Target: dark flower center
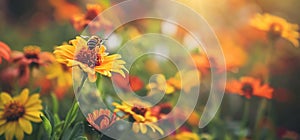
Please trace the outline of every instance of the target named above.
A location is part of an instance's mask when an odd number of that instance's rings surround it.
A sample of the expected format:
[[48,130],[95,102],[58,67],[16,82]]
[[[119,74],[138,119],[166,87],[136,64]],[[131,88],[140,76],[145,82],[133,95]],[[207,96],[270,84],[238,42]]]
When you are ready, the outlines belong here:
[[24,106],[19,104],[20,103],[15,102],[11,102],[11,103],[5,106],[4,111],[4,117],[5,117],[7,121],[16,121],[25,114],[25,110]]
[[102,65],[101,64],[101,57],[97,54],[96,49],[90,49],[84,48],[80,50],[76,56],[75,59],[76,60],[84,64],[88,65],[88,67],[93,68],[96,66]]
[[[147,109],[142,107],[133,107],[132,110],[133,112],[139,115],[145,116],[145,114],[147,111]],[[135,122],[136,121],[132,115],[129,116],[129,121],[131,122]]]
[[95,10],[89,10],[86,15],[86,19],[88,20],[92,20],[91,21],[98,16],[98,12]]
[[280,37],[282,33],[283,29],[283,26],[281,24],[277,23],[272,23],[269,28],[270,32],[269,30],[269,37],[272,39],[276,39]]
[[244,95],[246,98],[250,98],[253,94],[254,89],[253,88],[252,84],[246,83],[245,83],[242,88],[242,90],[244,94]]

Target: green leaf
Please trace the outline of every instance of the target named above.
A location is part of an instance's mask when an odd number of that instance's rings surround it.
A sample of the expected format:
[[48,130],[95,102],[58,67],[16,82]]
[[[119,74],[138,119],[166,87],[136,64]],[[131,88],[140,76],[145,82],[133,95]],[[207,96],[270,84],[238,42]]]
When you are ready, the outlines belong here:
[[46,116],[49,121],[50,121],[52,127],[53,126],[55,125],[54,120],[53,114],[51,112],[50,113],[48,108],[46,105],[45,108],[43,111],[44,115],[45,113],[45,118]]
[[84,133],[84,126],[83,122],[80,122],[76,123],[77,124],[73,127],[70,137],[70,139],[74,139],[78,137],[83,135]]
[[54,132],[57,132],[62,130],[62,126],[63,126],[65,122],[63,121],[59,122],[61,123],[56,124],[54,128]]
[[88,140],[87,137],[83,136],[80,136],[74,139],[75,140]]
[[48,117],[46,117],[42,115],[39,116],[41,117],[43,124],[44,128],[47,134],[48,138],[50,138],[52,133],[52,126],[50,122],[47,118]]
[[58,102],[56,95],[52,93],[51,95],[52,99],[53,109],[53,114],[57,114],[58,112],[59,105]]

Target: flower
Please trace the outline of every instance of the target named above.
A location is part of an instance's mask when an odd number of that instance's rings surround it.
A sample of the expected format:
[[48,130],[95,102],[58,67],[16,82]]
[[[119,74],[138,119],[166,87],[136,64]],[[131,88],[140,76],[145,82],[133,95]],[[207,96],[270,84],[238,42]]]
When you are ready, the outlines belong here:
[[123,72],[128,70],[124,67],[125,61],[121,60],[120,61],[121,55],[118,54],[110,55],[109,56],[104,45],[102,45],[93,49],[89,49],[87,45],[87,41],[82,38],[78,36],[76,39],[71,40],[69,45],[64,44],[55,48],[54,54],[58,63],[66,64],[69,67],[78,66],[85,72],[87,73],[89,78],[92,82],[96,81],[96,72],[97,72],[105,76],[111,77],[112,76],[111,72],[115,72],[120,74],[124,77],[125,77],[125,73]]
[[126,74],[125,78],[123,77],[121,76],[123,75],[118,74],[114,74],[112,77],[113,82],[120,88],[125,91],[131,91],[132,89],[133,93],[135,91],[141,90],[143,88],[144,84],[142,80],[137,76],[131,75]]
[[238,94],[247,98],[248,99],[249,99],[253,96],[264,97],[262,98],[272,99],[273,95],[273,88],[272,88],[267,84],[262,84],[260,80],[252,77],[241,77],[239,81],[235,80],[232,80],[228,82],[226,87],[226,91],[231,93]]
[[54,11],[54,16],[56,20],[68,20],[72,18],[74,14],[79,14],[81,12],[78,6],[69,2],[66,0],[49,0],[49,2],[52,6]]
[[87,11],[84,15],[83,13],[77,14],[71,18],[71,22],[76,31],[80,32],[89,25],[89,27],[91,32],[97,31],[101,28],[100,27],[104,26],[104,28],[107,28],[111,27],[111,23],[107,20],[103,18],[101,19],[98,17],[97,17],[103,10],[103,9],[100,5],[94,4],[87,4],[86,7]]
[[[23,52],[16,51],[12,52],[11,61],[17,64],[15,66],[7,68],[6,74],[7,73],[11,73],[12,78],[17,78],[18,81],[20,86],[23,86],[26,85],[29,81],[31,71],[33,73],[32,75],[34,76],[34,73],[37,68],[40,68],[40,66],[45,66],[52,63],[54,60],[54,58],[52,54],[48,52],[41,52],[41,49],[37,46],[25,46],[23,50]],[[32,71],[29,70],[31,69]]]
[[146,108],[145,105],[145,104],[139,102],[138,104],[137,102],[132,106],[124,102],[121,104],[115,103],[115,102],[111,105],[115,106],[116,110],[115,108],[114,112],[118,112],[120,111],[124,113],[129,116],[128,118],[131,123],[132,121],[132,130],[136,133],[140,132],[144,134],[147,133],[147,126],[151,128],[153,132],[159,131],[158,132],[163,135],[164,133],[162,129],[153,123],[157,122],[157,119],[154,115],[153,117],[150,108]]
[[150,92],[156,92],[155,90],[161,91],[165,92],[167,94],[171,94],[175,92],[177,90],[181,90],[181,88],[184,92],[189,93],[192,88],[200,85],[200,81],[199,78],[196,77],[200,75],[201,74],[197,71],[199,70],[190,70],[186,71],[180,71],[176,73],[174,77],[172,77],[167,80],[166,79],[164,75],[160,74],[156,75],[156,78],[154,82],[151,82],[145,87],[149,90],[154,90]]
[[51,63],[54,59],[52,54],[48,52],[41,52],[41,51],[40,47],[32,45],[30,46],[25,46],[23,49],[23,54],[22,52],[14,51],[12,54],[12,61],[17,63],[20,65],[24,65],[25,67],[38,68],[43,65],[45,65]]
[[2,58],[6,59],[4,60],[9,60],[10,59],[10,55],[11,51],[9,47],[4,43],[0,41],[0,65],[2,62]]
[[175,135],[174,138],[176,140],[187,140],[185,139],[192,140],[200,140],[200,137],[195,133],[187,131],[183,131],[185,132],[181,132]]
[[276,39],[279,37],[285,38],[286,39],[292,43],[295,47],[298,47],[299,45],[298,39],[300,38],[299,32],[298,31],[299,27],[297,24],[293,24],[288,22],[284,19],[280,17],[266,13],[264,14],[256,14],[250,21],[250,25],[260,30],[267,31],[270,38],[271,39]]
[[101,109],[93,111],[93,113],[89,113],[87,117],[87,120],[91,126],[95,128],[95,129],[99,131],[102,130],[109,128],[117,119],[117,116],[115,114],[111,114],[110,110],[106,109]]
[[162,103],[164,104],[160,104],[152,108],[151,109],[152,115],[157,117],[158,119],[162,119],[166,118],[167,115],[171,112],[173,107],[172,107],[171,103]]
[[54,91],[58,99],[62,99],[67,90],[72,86],[72,76],[71,69],[65,65],[57,62],[55,62],[47,67],[46,68],[46,74],[47,72],[46,78],[50,80],[54,80],[55,82]]
[[4,132],[6,140],[12,140],[15,135],[18,140],[20,140],[24,138],[24,131],[27,135],[32,133],[32,126],[30,122],[35,122],[37,123],[42,121],[40,117],[42,114],[41,110],[43,109],[42,104],[41,106],[41,101],[39,98],[39,94],[36,94],[29,96],[29,91],[28,89],[24,89],[19,95],[13,98],[7,93],[3,91],[0,95],[0,134],[1,136]]

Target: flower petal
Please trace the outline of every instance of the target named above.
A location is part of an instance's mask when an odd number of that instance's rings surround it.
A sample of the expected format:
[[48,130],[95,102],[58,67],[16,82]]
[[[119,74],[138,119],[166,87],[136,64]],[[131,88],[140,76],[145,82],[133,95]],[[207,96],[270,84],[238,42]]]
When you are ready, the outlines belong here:
[[140,123],[139,122],[141,133],[144,134],[147,132],[147,127],[144,125],[146,124]]
[[12,100],[12,98],[8,93],[4,92],[2,92],[0,96],[2,103],[5,104]]
[[24,133],[21,127],[19,126],[17,126],[15,130],[15,133],[17,140],[23,140],[24,136]]
[[23,118],[19,118],[18,123],[19,121],[19,124],[25,133],[30,134],[32,133],[32,126],[30,122],[31,121],[27,121],[29,120]]
[[22,104],[25,104],[28,98],[29,92],[30,91],[26,88],[24,89],[23,89],[19,96],[15,97],[14,99]]
[[140,132],[139,131],[139,127],[138,123],[133,123],[132,126],[132,130],[136,133]]
[[[28,113],[24,114],[24,118],[33,122],[37,122],[37,123],[42,121],[40,117],[38,116],[40,115],[36,116],[36,112],[32,113],[34,112],[26,112]],[[38,114],[43,114],[41,112]]]

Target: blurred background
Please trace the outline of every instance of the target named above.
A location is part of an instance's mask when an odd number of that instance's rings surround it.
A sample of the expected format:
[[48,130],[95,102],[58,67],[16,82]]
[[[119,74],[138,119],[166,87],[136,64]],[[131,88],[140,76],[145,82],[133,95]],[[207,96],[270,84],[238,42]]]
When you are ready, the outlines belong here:
[[[300,25],[300,17],[299,13],[300,5],[300,0],[288,0],[284,1],[280,0],[176,0],[179,2],[191,8],[204,17],[215,32],[222,46],[227,64],[228,73],[228,79],[233,78],[238,78],[245,75],[254,75],[257,77],[263,78],[266,74],[269,75],[269,85],[274,88],[273,97],[270,103],[272,106],[271,113],[273,117],[272,122],[276,125],[277,131],[283,130],[287,130],[300,133],[300,107],[299,103],[300,97],[300,48],[295,47],[285,39],[281,39],[277,41],[271,54],[270,65],[261,60],[265,57],[269,50],[265,48],[267,40],[265,34],[249,25],[249,20],[257,13],[267,13],[281,17],[291,23]],[[71,21],[74,16],[86,12],[86,4],[91,3],[97,3],[101,5],[103,9],[123,1],[119,0],[16,0],[0,0],[0,40],[6,43],[13,50],[17,50],[22,51],[23,47],[29,45],[35,45],[40,46],[43,51],[53,51],[54,47],[73,38],[82,33],[75,28]],[[189,45],[193,45],[190,40],[186,36],[186,32],[179,27],[172,24],[161,21],[153,20],[146,20],[142,21],[138,21],[116,31],[116,35],[112,36],[121,43],[108,42],[113,46],[117,46],[123,43],[129,38],[148,32],[158,32],[168,34]],[[233,120],[241,117],[242,107],[238,107],[243,103],[237,95],[230,94],[226,94],[223,101],[222,106],[221,116],[225,119]],[[253,106],[252,112],[257,111],[258,101],[254,101],[250,104]],[[249,120],[254,119],[254,115],[250,115]]]

